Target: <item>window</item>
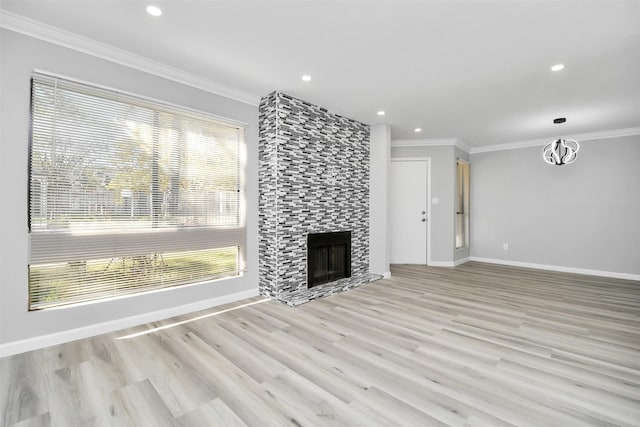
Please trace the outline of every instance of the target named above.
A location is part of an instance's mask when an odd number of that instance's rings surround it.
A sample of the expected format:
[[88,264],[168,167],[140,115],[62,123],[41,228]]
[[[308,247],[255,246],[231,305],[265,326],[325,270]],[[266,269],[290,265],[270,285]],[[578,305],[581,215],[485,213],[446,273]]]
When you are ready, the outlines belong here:
[[465,248],[469,246],[469,183],[470,178],[469,174],[470,168],[470,164],[458,158],[456,166],[456,249]]
[[29,174],[29,306],[31,310],[102,299],[238,275],[243,270],[246,234],[242,212],[244,129],[242,125],[161,103],[44,74],[36,73],[32,80],[32,114]]

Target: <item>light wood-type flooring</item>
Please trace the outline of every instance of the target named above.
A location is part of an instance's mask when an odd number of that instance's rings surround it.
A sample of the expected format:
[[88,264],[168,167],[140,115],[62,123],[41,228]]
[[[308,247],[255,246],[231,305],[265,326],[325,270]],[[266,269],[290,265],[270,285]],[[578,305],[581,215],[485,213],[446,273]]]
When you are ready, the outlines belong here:
[[[509,426],[640,426],[640,282],[532,270],[471,262],[453,269],[418,266],[394,266],[391,278],[293,308],[258,297],[202,312],[2,359],[0,391],[1,425],[18,426],[369,426]],[[250,302],[254,305],[227,310]],[[161,327],[148,333],[134,334]]]

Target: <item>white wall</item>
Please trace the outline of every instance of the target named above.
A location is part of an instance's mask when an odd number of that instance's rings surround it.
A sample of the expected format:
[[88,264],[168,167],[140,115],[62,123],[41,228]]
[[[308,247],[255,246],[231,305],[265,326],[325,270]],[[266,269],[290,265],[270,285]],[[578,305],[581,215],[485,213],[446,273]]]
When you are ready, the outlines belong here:
[[[475,257],[537,264],[550,266],[634,275],[640,274],[640,135],[582,142],[577,159],[572,165],[552,166],[543,161],[541,153],[542,147],[535,147],[471,154],[471,256]],[[509,243],[509,251],[503,250],[503,243]]]
[[[257,107],[235,101],[75,51],[5,30],[0,30],[1,45],[0,84],[1,95],[0,116],[0,319],[0,344],[4,344],[122,319],[161,311],[236,294],[257,294]],[[247,138],[247,215],[248,243],[247,260],[248,270],[243,277],[81,306],[31,312],[27,312],[27,262],[28,258],[27,203],[30,79],[33,69],[40,69],[155,98],[248,123]]]
[[371,125],[370,138],[370,248],[370,272],[389,276],[390,272],[389,262],[390,256],[388,209],[388,181],[390,165],[391,147],[391,130],[388,124]]

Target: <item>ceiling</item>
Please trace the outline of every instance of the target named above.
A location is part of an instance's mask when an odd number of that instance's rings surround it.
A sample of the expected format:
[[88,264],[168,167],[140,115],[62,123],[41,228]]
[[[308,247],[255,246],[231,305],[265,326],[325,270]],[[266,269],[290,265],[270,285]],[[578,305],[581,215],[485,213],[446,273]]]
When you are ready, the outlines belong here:
[[[73,1],[1,0],[2,9],[260,96],[277,89],[368,124],[390,123],[394,140],[456,138],[471,148],[564,135],[570,135],[640,126],[640,1],[590,1],[259,1],[111,0]],[[162,8],[164,14],[156,19],[144,11],[151,2]],[[566,69],[552,73],[550,66],[562,62]],[[567,117],[567,124],[553,125],[555,117]],[[303,73],[313,76],[310,82],[301,81]],[[386,116],[377,116],[377,110],[386,110]]]

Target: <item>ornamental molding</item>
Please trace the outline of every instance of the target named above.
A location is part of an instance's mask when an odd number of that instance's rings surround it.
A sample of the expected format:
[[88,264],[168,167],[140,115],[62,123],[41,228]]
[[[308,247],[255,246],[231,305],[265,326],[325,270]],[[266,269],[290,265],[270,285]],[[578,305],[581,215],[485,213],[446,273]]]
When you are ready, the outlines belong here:
[[96,57],[188,86],[257,107],[260,101],[260,97],[256,95],[203,77],[133,53],[93,40],[29,18],[0,9],[0,28],[22,34],[60,46]]

